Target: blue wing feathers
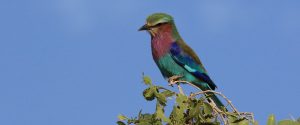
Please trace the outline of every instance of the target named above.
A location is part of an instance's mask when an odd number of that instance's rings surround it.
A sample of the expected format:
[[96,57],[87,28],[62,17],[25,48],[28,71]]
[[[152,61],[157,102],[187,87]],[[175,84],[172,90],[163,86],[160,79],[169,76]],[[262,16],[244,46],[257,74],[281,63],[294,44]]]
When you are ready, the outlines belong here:
[[207,83],[208,83],[211,89],[214,90],[215,90],[216,86],[214,83],[207,74],[198,72],[195,72],[192,74],[199,78],[201,78],[201,80],[202,80]]
[[171,49],[170,50],[172,55],[176,55],[175,56],[180,54],[181,53],[181,49],[180,48],[176,42],[175,42],[171,45]]
[[203,68],[202,70],[199,65],[200,65],[195,62],[195,60],[193,60],[191,56],[187,55],[180,47],[175,41],[171,46],[170,52],[172,57],[175,61],[177,63],[185,69],[196,77],[200,80],[201,80],[209,85],[212,90],[215,90],[216,86],[212,80],[210,78],[205,72]]

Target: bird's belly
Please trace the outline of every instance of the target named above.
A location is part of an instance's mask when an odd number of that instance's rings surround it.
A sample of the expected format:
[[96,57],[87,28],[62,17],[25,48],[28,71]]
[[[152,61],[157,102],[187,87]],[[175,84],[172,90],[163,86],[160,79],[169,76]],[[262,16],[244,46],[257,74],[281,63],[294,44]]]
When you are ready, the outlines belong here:
[[166,55],[160,58],[156,63],[160,70],[162,74],[165,78],[168,78],[172,76],[178,75],[183,76],[181,79],[182,80],[184,80],[192,82],[196,80],[196,78],[191,74],[185,70],[185,69],[175,62],[169,54],[166,54]]

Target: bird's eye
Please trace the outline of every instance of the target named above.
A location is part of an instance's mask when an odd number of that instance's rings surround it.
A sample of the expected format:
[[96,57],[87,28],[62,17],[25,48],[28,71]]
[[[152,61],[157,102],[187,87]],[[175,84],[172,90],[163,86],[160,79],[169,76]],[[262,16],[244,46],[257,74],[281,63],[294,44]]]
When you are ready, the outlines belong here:
[[159,23],[155,25],[155,27],[162,26],[160,25],[167,24],[167,22],[161,22],[163,23]]
[[164,23],[159,23],[154,26],[160,26]]
[[155,28],[160,26],[164,24],[167,24],[165,23],[158,23],[158,24],[148,27],[151,28]]

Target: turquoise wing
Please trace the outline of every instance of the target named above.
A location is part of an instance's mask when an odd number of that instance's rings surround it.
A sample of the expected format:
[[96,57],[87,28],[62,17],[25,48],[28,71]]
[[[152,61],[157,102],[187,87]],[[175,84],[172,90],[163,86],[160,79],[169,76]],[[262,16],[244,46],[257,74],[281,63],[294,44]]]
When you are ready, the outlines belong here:
[[194,56],[189,54],[190,53],[185,51],[192,51],[190,48],[186,49],[188,48],[183,49],[177,42],[174,42],[171,46],[170,50],[171,56],[175,62],[185,69],[187,71],[193,75],[200,80],[208,84],[212,90],[215,90],[216,86],[217,87],[211,79],[207,74],[206,71],[200,62],[198,58],[196,60],[195,58],[195,54]]

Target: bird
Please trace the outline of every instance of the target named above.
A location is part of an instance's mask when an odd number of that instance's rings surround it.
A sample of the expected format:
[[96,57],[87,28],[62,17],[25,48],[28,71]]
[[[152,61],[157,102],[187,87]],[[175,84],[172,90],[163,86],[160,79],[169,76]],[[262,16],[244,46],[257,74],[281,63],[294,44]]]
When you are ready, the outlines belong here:
[[[150,34],[151,38],[151,43],[152,57],[164,78],[169,79],[176,78],[183,81],[187,81],[191,83],[199,88],[203,91],[210,90],[214,90],[218,87],[216,85],[209,76],[206,70],[201,62],[199,58],[191,47],[187,45],[181,37],[177,29],[173,18],[171,15],[164,13],[154,13],[147,17],[146,22],[142,27],[137,30],[142,31],[146,31]],[[209,102],[213,101],[219,109],[225,108],[223,104],[220,100],[214,93],[211,92],[206,94],[207,99]]]

